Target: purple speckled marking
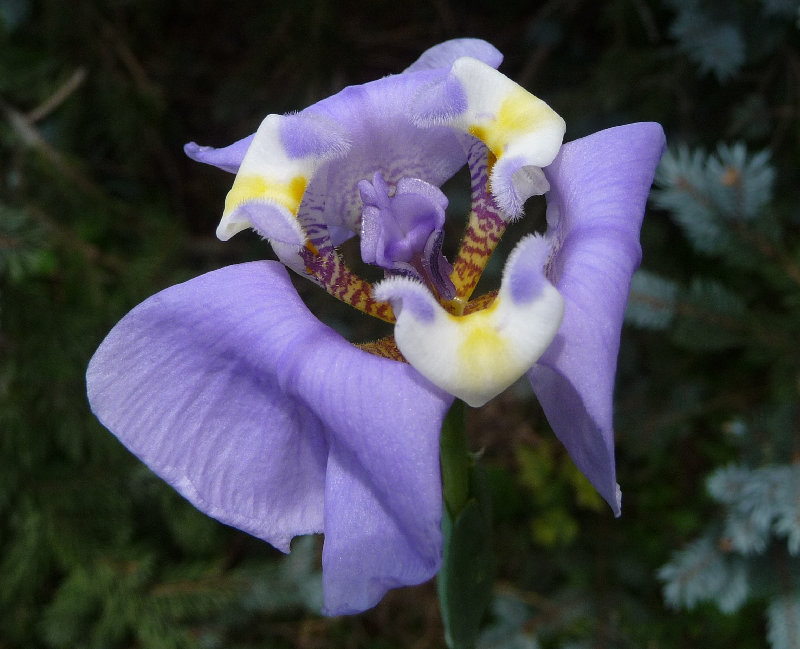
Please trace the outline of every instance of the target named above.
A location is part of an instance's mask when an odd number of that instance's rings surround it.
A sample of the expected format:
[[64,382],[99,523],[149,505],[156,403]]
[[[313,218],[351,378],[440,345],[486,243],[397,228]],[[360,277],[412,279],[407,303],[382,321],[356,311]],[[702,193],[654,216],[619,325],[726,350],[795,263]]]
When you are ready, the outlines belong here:
[[467,160],[470,172],[472,208],[451,276],[459,298],[465,300],[470,297],[493,251],[506,228],[506,222],[488,190],[488,149],[483,142],[470,136],[466,136]]
[[323,220],[325,201],[325,195],[311,186],[305,195],[298,214],[298,218],[307,238],[307,245],[300,249],[299,254],[308,275],[334,297],[369,314],[389,322],[395,322],[391,307],[388,303],[376,301],[372,295],[372,285],[356,275],[344,262],[336,250],[327,226]]

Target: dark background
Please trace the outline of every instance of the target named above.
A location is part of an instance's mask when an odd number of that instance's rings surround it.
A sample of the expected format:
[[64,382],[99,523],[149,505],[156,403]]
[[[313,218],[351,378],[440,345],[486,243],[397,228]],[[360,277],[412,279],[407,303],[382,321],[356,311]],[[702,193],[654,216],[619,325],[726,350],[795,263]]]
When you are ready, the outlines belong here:
[[[345,87],[403,70],[426,48],[448,38],[470,36],[488,39],[506,55],[501,70],[550,104],[567,122],[567,141],[610,126],[642,120],[662,122],[673,152],[713,151],[719,143],[743,142],[749,152],[768,151],[775,186],[761,209],[780,234],[741,238],[756,260],[745,264],[708,254],[688,236],[679,216],[706,200],[678,182],[661,186],[679,197],[650,209],[643,234],[644,266],[684,288],[699,276],[723,283],[744,307],[729,345],[692,345],[731,323],[697,307],[697,294],[670,302],[676,319],[625,330],[618,382],[617,445],[625,515],[615,521],[558,446],[529,390],[520,385],[469,416],[471,444],[483,449],[495,501],[498,600],[487,621],[483,647],[602,648],[743,647],[779,646],[767,607],[777,593],[794,594],[800,620],[796,558],[776,539],[784,565],[770,587],[755,591],[735,614],[721,613],[713,593],[691,611],[676,611],[665,603],[657,570],[724,513],[705,491],[706,476],[731,462],[755,467],[798,460],[798,382],[796,336],[800,316],[797,194],[800,145],[800,56],[795,2],[638,0],[355,2],[301,0],[294,3],[138,0],[0,0],[0,649],[23,647],[411,647],[419,649],[444,646],[433,583],[390,593],[376,609],[351,619],[319,617],[319,539],[301,542],[289,561],[268,546],[202,516],[153,476],[92,418],[86,403],[83,374],[94,349],[123,313],[161,288],[223,265],[271,256],[268,246],[249,232],[223,244],[213,237],[231,176],[185,159],[181,147],[189,140],[220,147],[253,132],[265,115],[300,109]],[[297,284],[310,305],[355,339],[370,331],[357,314],[333,305],[312,286]],[[696,169],[683,160],[686,179],[713,173],[713,159],[700,155]],[[747,166],[728,165],[734,188],[748,188]],[[679,336],[680,317],[694,322],[699,338]]]

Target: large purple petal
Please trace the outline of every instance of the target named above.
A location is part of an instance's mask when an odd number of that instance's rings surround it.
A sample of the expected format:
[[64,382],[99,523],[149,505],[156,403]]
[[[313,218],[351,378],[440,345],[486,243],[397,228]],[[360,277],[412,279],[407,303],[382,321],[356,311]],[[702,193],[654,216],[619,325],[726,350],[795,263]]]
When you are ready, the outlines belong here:
[[326,610],[332,614],[359,611],[375,604],[388,588],[425,581],[436,573],[440,552],[441,495],[438,462],[438,432],[451,398],[435,389],[407,365],[373,356],[354,347],[311,315],[296,294],[283,267],[275,262],[258,262],[228,267],[163,291],[135,308],[112,330],[92,360],[87,375],[89,399],[96,416],[157,473],[206,513],[255,535],[286,551],[293,535],[325,531],[324,570]]
[[614,463],[612,405],[614,381],[622,321],[629,291],[631,277],[641,258],[639,234],[648,193],[665,144],[663,131],[657,123],[639,123],[605,130],[564,145],[556,160],[544,171],[552,187],[548,195],[548,235],[552,240],[553,251],[547,269],[547,275],[564,297],[566,305],[564,320],[555,341],[529,373],[529,377],[551,425],[577,465],[619,516],[620,506]]
[[292,286],[278,281],[286,273],[280,265],[274,262],[229,267],[162,291],[135,308],[113,329],[93,357],[87,373],[88,396],[94,413],[125,445],[197,507],[221,521],[247,531],[288,552],[291,537],[323,530],[323,499],[328,446],[320,420],[301,401],[285,398],[276,368],[290,363],[299,341],[315,331],[314,322],[297,313]]
[[298,363],[284,389],[302,399],[322,418],[330,440],[325,507],[325,542],[323,552],[323,578],[326,614],[345,614],[364,610],[375,605],[389,588],[425,582],[437,573],[441,558],[441,483],[439,465],[439,434],[444,416],[454,398],[433,386],[408,364],[391,361],[358,350],[332,332],[325,338],[308,338],[312,348],[307,362]]
[[[452,399],[434,388],[408,365],[398,363],[390,369],[402,371],[408,379],[401,389],[374,402],[369,412],[363,403],[348,401],[345,408],[339,407],[330,422],[332,428],[352,427],[349,437],[337,436],[332,443],[327,477],[325,523],[326,539],[323,554],[323,580],[326,598],[326,612],[332,614],[357,612],[376,605],[388,588],[421,583],[433,577],[439,569],[441,558],[441,485],[439,469],[439,433],[443,417]],[[350,397],[359,392],[366,398],[377,397],[367,383],[378,378],[372,371],[351,379]]]

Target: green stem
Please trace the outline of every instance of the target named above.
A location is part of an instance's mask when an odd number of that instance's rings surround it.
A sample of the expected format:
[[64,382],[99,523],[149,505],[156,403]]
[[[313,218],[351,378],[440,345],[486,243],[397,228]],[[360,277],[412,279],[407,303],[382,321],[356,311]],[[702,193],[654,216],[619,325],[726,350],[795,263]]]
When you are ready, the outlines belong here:
[[440,440],[440,453],[444,500],[451,518],[455,519],[465,506],[469,497],[469,474],[471,461],[465,431],[465,404],[461,400],[456,399],[447,414],[443,422]]
[[479,634],[481,622],[491,599],[493,578],[493,559],[491,551],[491,512],[488,488],[476,458],[469,453],[465,431],[465,404],[457,399],[444,419],[440,441],[441,464],[445,509],[442,522],[443,540],[443,561],[437,580],[437,586],[445,633],[445,640],[449,649],[474,649]]

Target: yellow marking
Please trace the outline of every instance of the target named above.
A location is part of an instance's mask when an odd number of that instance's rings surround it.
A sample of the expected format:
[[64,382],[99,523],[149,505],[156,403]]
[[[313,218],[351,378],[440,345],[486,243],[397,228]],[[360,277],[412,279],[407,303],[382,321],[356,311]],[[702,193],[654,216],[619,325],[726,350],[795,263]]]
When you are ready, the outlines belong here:
[[487,193],[491,193],[491,176],[493,168],[497,160],[497,156],[490,149],[487,153],[487,182],[486,189]]
[[495,156],[500,157],[509,143],[521,135],[535,130],[539,123],[552,117],[553,111],[545,103],[521,88],[515,88],[503,101],[494,119],[485,123],[472,125],[469,129],[470,134],[480,139],[485,143]]
[[462,340],[458,347],[457,354],[461,375],[471,383],[503,383],[518,372],[518,362],[509,340],[496,327],[491,315],[498,305],[499,301],[495,300],[483,310],[474,312],[468,317],[457,318],[462,330]]
[[296,215],[307,186],[307,179],[302,176],[297,176],[287,183],[277,182],[259,175],[238,175],[235,180],[231,189],[226,197],[224,210],[226,214],[233,212],[243,203],[250,200],[264,199],[274,201]]
[[513,353],[504,337],[499,333],[487,321],[476,326],[470,326],[458,348],[458,355],[463,374],[470,377],[472,382],[478,381],[489,383],[497,382],[498,378],[507,373],[508,367],[513,365]]
[[306,248],[315,256],[319,256],[319,250],[309,241],[307,241],[305,245]]
[[471,327],[464,340],[459,347],[458,354],[463,359],[469,359],[475,370],[486,368],[496,365],[502,356],[506,355],[507,343],[497,332],[493,327],[484,325]]

